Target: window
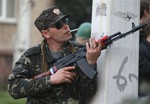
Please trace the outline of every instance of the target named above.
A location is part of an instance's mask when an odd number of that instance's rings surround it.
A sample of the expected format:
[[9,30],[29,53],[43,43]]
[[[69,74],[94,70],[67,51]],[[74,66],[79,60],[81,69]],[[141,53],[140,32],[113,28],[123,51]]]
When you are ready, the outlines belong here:
[[15,10],[16,4],[15,6],[16,2],[15,1],[17,0],[0,0],[0,23],[16,23],[16,8]]

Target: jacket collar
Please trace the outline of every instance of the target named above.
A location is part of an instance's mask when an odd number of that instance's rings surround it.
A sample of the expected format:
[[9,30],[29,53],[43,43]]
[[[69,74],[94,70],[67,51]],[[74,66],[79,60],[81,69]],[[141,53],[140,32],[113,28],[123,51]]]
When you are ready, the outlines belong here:
[[[69,41],[65,43],[67,44],[64,45],[64,56],[66,56],[70,54],[71,53],[75,53],[73,52],[77,51],[77,50]],[[45,48],[44,46],[45,50],[45,53],[44,51],[45,58],[47,62],[52,62],[57,61],[55,59],[50,52],[48,48],[48,47],[46,42]]]

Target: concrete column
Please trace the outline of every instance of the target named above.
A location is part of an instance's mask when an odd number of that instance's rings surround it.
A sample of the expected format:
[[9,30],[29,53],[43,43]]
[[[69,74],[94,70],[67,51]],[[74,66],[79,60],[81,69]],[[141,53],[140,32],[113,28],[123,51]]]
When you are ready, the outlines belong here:
[[[91,100],[90,104],[116,104],[126,98],[137,98],[138,94],[138,63],[139,41],[139,32],[135,32],[135,33],[122,39],[117,41],[105,50],[103,50],[101,55],[98,60],[98,87],[97,92],[93,99]],[[93,0],[92,19],[92,37],[99,38],[103,35],[111,35],[115,33],[121,31],[119,32],[124,33],[132,29],[132,22],[136,23],[135,24],[135,25],[139,25],[140,4],[140,0]]]
[[19,0],[19,12],[17,22],[17,32],[14,38],[14,58],[13,63],[15,63],[26,49],[29,48],[30,36],[30,31],[31,15],[31,1],[29,0]]

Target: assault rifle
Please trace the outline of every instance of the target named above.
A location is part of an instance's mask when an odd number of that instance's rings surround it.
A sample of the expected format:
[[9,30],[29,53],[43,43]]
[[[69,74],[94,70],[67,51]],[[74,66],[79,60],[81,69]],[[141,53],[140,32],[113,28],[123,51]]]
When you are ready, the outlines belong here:
[[[34,78],[38,78],[42,76],[54,74],[56,71],[64,67],[72,65],[76,65],[84,72],[82,73],[86,73],[84,74],[91,79],[92,79],[96,76],[98,72],[92,69],[91,67],[86,60],[86,48],[84,48],[86,47],[82,48],[74,53],[73,53],[58,60],[52,68],[51,68],[46,72],[44,72],[34,77]],[[102,44],[102,50],[108,48],[106,47],[110,45],[114,42],[122,38],[127,36],[128,35],[133,33],[139,30],[144,28],[147,25],[145,24],[141,24],[143,25],[136,26],[133,24],[132,23],[132,28],[131,30],[127,32],[122,34],[121,32],[118,32],[114,34],[109,36],[105,36],[101,38]]]

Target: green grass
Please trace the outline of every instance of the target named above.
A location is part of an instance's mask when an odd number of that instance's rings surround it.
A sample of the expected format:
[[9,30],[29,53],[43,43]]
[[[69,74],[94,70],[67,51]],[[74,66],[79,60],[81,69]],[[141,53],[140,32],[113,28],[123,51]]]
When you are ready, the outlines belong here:
[[24,98],[22,99],[18,99],[16,100],[11,97],[7,91],[0,91],[0,104],[26,104],[26,99]]

